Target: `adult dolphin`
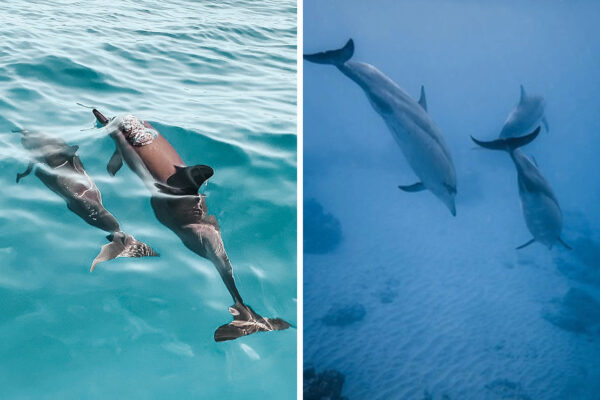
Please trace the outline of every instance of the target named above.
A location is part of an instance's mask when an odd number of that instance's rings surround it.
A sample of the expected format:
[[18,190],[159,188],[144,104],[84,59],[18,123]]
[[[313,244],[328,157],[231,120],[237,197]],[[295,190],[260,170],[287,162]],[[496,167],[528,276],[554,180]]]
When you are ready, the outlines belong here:
[[457,190],[455,169],[449,149],[440,131],[428,113],[424,88],[422,85],[420,98],[418,102],[413,99],[393,81],[372,65],[350,60],[354,52],[354,44],[351,38],[343,48],[314,54],[304,55],[304,59],[313,63],[334,65],[345,75],[355,82],[363,89],[374,109],[384,120],[407,160],[420,181],[411,185],[398,187],[404,191],[413,192],[429,190],[443,202],[454,216],[456,215],[455,198]]
[[551,249],[558,242],[568,249],[572,248],[561,239],[562,226],[562,212],[553,190],[534,162],[522,152],[519,148],[533,141],[538,135],[540,131],[540,126],[535,131],[525,136],[504,138],[486,142],[471,137],[476,144],[485,148],[495,150],[503,150],[509,152],[517,171],[519,194],[524,216],[527,226],[533,238],[516,249],[521,249],[535,242],[539,242]]
[[502,138],[506,138],[522,136],[531,131],[542,123],[547,132],[550,130],[545,115],[545,101],[542,96],[528,95],[526,92],[523,85],[520,85],[520,97],[519,102],[509,114],[498,137]]
[[225,250],[216,218],[208,213],[205,196],[197,194],[200,186],[213,175],[213,169],[207,165],[186,166],[175,150],[165,138],[146,121],[142,121],[133,115],[128,115],[110,120],[94,108],[93,112],[97,120],[106,127],[116,144],[116,149],[108,164],[108,171],[112,176],[121,168],[124,159],[128,165],[144,182],[151,192],[151,205],[158,220],[174,232],[190,250],[213,263],[232,297],[234,305],[228,309],[234,318],[233,322],[221,326],[214,333],[215,342],[235,339],[252,333],[287,329],[291,325],[279,318],[264,318],[252,310],[242,299],[235,284],[231,263]]
[[159,256],[156,252],[148,245],[121,231],[119,223],[112,214],[105,209],[102,203],[101,193],[93,181],[86,172],[80,159],[77,155],[78,146],[71,146],[60,139],[48,136],[41,133],[24,130],[19,130],[22,136],[21,143],[31,153],[31,159],[25,172],[17,174],[16,183],[28,175],[35,169],[35,175],[49,188],[65,200],[69,209],[89,224],[110,233],[107,237],[110,243],[103,246],[97,257],[93,261],[89,271],[93,271],[98,263],[119,257],[132,257]]

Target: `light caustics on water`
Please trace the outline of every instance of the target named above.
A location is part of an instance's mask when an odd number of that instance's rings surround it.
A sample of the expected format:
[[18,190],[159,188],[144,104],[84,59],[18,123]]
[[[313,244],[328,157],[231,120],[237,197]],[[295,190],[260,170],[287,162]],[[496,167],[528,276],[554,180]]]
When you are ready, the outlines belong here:
[[[145,185],[127,168],[112,178],[105,168],[115,148],[85,106],[141,116],[167,137],[183,160],[200,160],[218,171],[205,190],[207,201],[219,223],[229,257],[234,261],[236,285],[252,307],[263,315],[278,316],[295,326],[296,301],[296,5],[293,1],[156,2],[147,0],[82,7],[79,3],[40,1],[29,7],[18,1],[5,1],[0,9],[2,40],[0,47],[0,225],[0,333],[0,398],[67,398],[198,398],[293,399],[296,395],[296,329],[253,335],[230,342],[214,343],[214,329],[227,321],[231,298],[212,264],[188,250],[176,235],[156,220]],[[32,173],[17,184],[14,176],[25,171],[32,154],[19,144],[19,135],[10,131],[25,128],[79,147],[76,155],[100,193],[103,207],[117,219],[120,229],[151,247],[160,257],[120,258],[99,264],[90,275],[90,264],[109,233],[86,224]]]

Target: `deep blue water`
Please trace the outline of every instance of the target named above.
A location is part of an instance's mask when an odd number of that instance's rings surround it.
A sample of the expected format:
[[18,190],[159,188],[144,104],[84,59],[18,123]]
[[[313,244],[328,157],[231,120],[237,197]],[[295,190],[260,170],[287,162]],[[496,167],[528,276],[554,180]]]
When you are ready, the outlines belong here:
[[[380,116],[376,114],[360,88],[332,66],[304,63],[304,197],[312,200],[305,208],[305,238],[304,276],[304,360],[318,371],[334,369],[345,375],[343,394],[350,399],[538,399],[598,399],[600,388],[600,181],[598,170],[600,118],[600,27],[597,23],[600,5],[591,1],[468,1],[380,2],[304,1],[304,53],[340,48],[351,37],[356,45],[354,60],[372,63],[417,99],[421,84],[425,85],[429,113],[440,128],[451,150],[458,175],[457,217],[452,217],[444,205],[429,192],[404,193],[396,186],[414,183],[416,178]],[[563,239],[574,247],[572,251],[535,244],[516,252],[515,247],[531,239],[520,208],[515,169],[506,154],[474,149],[469,134],[484,139],[496,138],[509,112],[518,101],[520,83],[529,93],[544,96],[550,129],[523,150],[534,157],[553,188],[564,213]]]
[[[105,167],[115,147],[104,130],[96,128],[92,112],[76,102],[100,108],[107,116],[128,112],[150,121],[171,143],[188,165],[209,164],[216,172],[204,188],[210,212],[217,217],[239,289],[246,302],[264,316],[278,316],[296,325],[296,5],[294,1],[257,1],[210,1],[37,2],[7,1],[0,6],[0,188],[0,398],[9,399],[208,398],[291,399],[296,397],[296,329],[255,335],[224,343],[213,342],[214,329],[231,320],[229,294],[211,263],[186,249],[177,236],[156,220],[144,184],[126,166],[112,179]],[[88,267],[105,241],[105,233],[87,224],[67,209],[64,202],[32,175],[15,184],[15,174],[24,170],[28,161],[14,128],[40,131],[80,146],[78,155],[102,193],[104,205],[119,221],[122,228],[160,252],[161,258],[120,259],[100,264],[91,275]]]

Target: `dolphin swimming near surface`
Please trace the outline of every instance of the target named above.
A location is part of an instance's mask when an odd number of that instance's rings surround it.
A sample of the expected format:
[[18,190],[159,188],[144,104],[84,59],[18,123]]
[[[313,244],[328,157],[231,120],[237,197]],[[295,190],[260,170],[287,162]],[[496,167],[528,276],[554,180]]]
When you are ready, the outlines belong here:
[[518,137],[526,134],[542,124],[547,132],[549,131],[548,123],[544,114],[545,108],[545,100],[540,96],[527,95],[523,85],[520,85],[520,98],[519,102],[509,114],[498,137],[503,138]]
[[132,257],[159,256],[156,252],[148,245],[121,231],[119,223],[112,214],[104,208],[99,190],[91,178],[87,174],[81,161],[77,155],[78,146],[70,146],[63,141],[40,133],[20,129],[22,145],[31,153],[31,159],[25,172],[17,174],[17,183],[35,169],[35,175],[49,188],[65,200],[69,209],[89,224],[110,233],[107,237],[110,243],[103,246],[99,254],[93,261],[90,271],[93,271],[98,263],[120,257]]
[[538,135],[540,131],[540,126],[535,131],[527,135],[513,138],[503,138],[486,142],[471,138],[475,143],[485,148],[495,150],[503,150],[509,152],[517,171],[519,192],[523,213],[527,226],[533,238],[516,249],[521,249],[535,242],[539,242],[550,248],[558,242],[566,248],[571,249],[569,245],[565,243],[561,237],[562,227],[562,212],[552,188],[540,171],[535,162],[522,152],[519,148],[533,141]]
[[420,181],[411,185],[398,187],[404,191],[415,192],[428,189],[448,207],[452,215],[456,215],[455,198],[457,190],[455,169],[449,149],[440,131],[428,113],[424,88],[422,85],[419,102],[413,99],[393,81],[372,65],[350,60],[354,52],[354,44],[351,38],[343,48],[319,53],[304,55],[304,59],[313,63],[334,65],[345,75],[355,82],[362,88],[376,112],[382,117],[411,167]]
[[255,312],[245,304],[235,284],[231,262],[227,255],[216,218],[208,213],[205,196],[198,193],[200,186],[213,175],[213,169],[205,165],[187,166],[167,140],[150,124],[131,115],[127,115],[110,120],[94,108],[93,113],[100,124],[106,127],[116,144],[116,149],[107,166],[109,173],[113,176],[120,168],[124,161],[144,182],[151,192],[151,205],[158,220],[176,234],[187,248],[204,258],[208,259],[214,264],[230,294],[235,304],[228,309],[234,318],[233,322],[221,326],[214,333],[215,342],[235,339],[252,333],[288,329],[290,324],[279,318],[264,318]]

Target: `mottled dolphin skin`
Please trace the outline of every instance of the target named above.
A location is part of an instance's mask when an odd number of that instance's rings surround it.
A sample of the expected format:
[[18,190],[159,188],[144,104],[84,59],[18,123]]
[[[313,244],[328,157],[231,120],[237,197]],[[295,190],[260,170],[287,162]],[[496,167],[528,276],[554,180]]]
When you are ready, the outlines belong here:
[[524,135],[533,130],[541,124],[543,124],[546,131],[550,130],[544,113],[545,109],[545,100],[540,96],[527,95],[523,85],[520,85],[520,98],[519,102],[509,114],[500,133],[499,138],[505,138],[516,137]]
[[531,240],[516,249],[521,249],[535,242],[539,242],[551,249],[558,242],[568,249],[572,249],[561,238],[563,217],[561,209],[554,193],[548,182],[542,174],[536,164],[518,148],[535,140],[540,131],[540,126],[535,131],[527,135],[514,138],[499,139],[487,142],[482,141],[472,138],[475,143],[485,148],[495,150],[503,150],[509,152],[517,171],[518,179],[519,195],[526,224],[533,237]]
[[212,168],[206,165],[186,166],[180,157],[167,140],[154,128],[148,123],[130,115],[110,120],[94,108],[93,112],[98,121],[107,128],[117,147],[107,167],[111,175],[115,174],[121,166],[124,160],[128,165],[144,182],[151,192],[151,205],[158,220],[176,234],[188,249],[213,263],[232,297],[234,304],[228,309],[235,319],[230,323],[223,325],[216,330],[214,336],[215,341],[227,341],[258,332],[288,329],[291,325],[279,318],[264,318],[255,312],[245,304],[235,284],[231,262],[227,255],[216,218],[208,213],[204,195],[198,194],[199,187],[214,174]]
[[100,191],[86,172],[80,159],[76,154],[79,146],[70,146],[63,141],[40,133],[20,129],[22,145],[31,153],[31,160],[25,172],[17,174],[17,183],[23,178],[31,173],[35,166],[35,175],[49,188],[65,200],[69,209],[89,224],[110,233],[107,237],[110,243],[103,246],[99,254],[93,261],[90,271],[93,271],[98,263],[119,257],[132,257],[159,256],[150,246],[121,231],[119,223],[112,214],[103,207]]
[[304,55],[304,59],[313,63],[333,65],[362,88],[374,109],[384,120],[407,160],[420,181],[409,186],[399,186],[403,191],[414,192],[428,189],[448,207],[452,215],[456,215],[455,198],[457,190],[455,169],[449,149],[440,131],[428,113],[424,89],[421,86],[421,96],[418,102],[413,99],[393,81],[374,66],[361,62],[351,61],[354,51],[354,44],[351,38],[343,48],[314,54]]

